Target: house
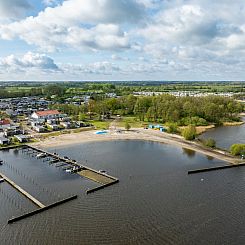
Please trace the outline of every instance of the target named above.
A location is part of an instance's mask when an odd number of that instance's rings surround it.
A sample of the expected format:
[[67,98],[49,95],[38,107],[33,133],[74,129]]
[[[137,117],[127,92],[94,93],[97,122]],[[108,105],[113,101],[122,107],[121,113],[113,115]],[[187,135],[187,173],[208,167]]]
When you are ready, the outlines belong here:
[[37,132],[42,133],[40,132],[44,132],[47,130],[42,126],[40,126],[36,125],[38,126],[33,126],[33,130],[35,130]]
[[1,145],[5,145],[9,144],[9,139],[8,139],[4,137],[0,137],[0,143]]
[[69,122],[61,122],[60,125],[67,129],[67,128],[71,128],[71,123]]
[[9,115],[12,119],[12,117],[16,117],[17,116],[17,112],[12,109],[6,109],[6,111],[5,111],[7,115]]
[[46,120],[51,119],[58,119],[64,116],[57,110],[46,110],[44,111],[37,111],[33,113],[32,112],[31,118],[35,120],[39,120],[42,119]]
[[29,136],[23,135],[16,135],[14,136],[20,143],[27,142],[29,141]]
[[86,126],[85,122],[81,121],[77,121],[75,124],[78,126],[76,127],[85,127]]
[[1,120],[0,121],[0,130],[3,130],[11,126],[11,123],[9,119],[3,119]]

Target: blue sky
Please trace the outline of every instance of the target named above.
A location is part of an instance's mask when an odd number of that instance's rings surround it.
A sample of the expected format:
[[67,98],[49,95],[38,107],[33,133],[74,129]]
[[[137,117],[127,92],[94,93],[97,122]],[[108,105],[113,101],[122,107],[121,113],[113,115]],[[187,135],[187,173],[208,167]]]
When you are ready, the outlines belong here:
[[232,1],[226,0],[213,1],[209,0],[72,0],[45,0],[41,1],[31,0],[0,0],[0,80],[245,80],[245,2],[241,0]]

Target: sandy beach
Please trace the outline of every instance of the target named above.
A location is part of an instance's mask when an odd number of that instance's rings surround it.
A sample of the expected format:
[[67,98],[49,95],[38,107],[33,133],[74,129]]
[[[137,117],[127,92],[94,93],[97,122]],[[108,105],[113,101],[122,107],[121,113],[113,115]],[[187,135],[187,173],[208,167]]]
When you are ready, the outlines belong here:
[[111,130],[106,134],[95,134],[96,130],[87,131],[78,133],[65,134],[57,136],[50,137],[41,141],[31,144],[42,148],[58,147],[62,147],[68,145],[79,144],[89,142],[109,141],[122,140],[141,140],[150,141],[169,144],[196,151],[205,155],[219,159],[228,162],[232,164],[236,164],[240,162],[239,159],[232,156],[228,153],[224,151],[210,149],[203,146],[196,142],[187,141],[183,139],[183,137],[162,132],[155,130],[138,128],[136,129],[132,129],[128,131],[122,130],[118,132]]

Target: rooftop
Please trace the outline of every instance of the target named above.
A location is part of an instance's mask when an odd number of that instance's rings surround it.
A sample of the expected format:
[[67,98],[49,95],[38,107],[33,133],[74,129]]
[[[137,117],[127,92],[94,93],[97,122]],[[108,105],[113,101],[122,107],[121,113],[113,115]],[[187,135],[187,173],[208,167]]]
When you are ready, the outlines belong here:
[[0,120],[0,125],[9,125],[10,124],[10,120],[6,119],[2,119],[4,120]]
[[59,114],[61,113],[57,110],[47,110],[45,111],[40,111],[34,112],[39,116],[43,116],[54,115]]

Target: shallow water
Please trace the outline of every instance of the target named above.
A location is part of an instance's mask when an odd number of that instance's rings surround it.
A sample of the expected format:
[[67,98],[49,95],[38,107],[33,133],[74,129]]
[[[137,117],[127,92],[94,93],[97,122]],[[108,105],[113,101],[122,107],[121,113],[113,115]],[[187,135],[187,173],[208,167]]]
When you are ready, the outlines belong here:
[[187,170],[223,164],[222,162],[191,151],[159,143],[136,141],[117,141],[115,142],[102,142],[77,145],[62,148],[50,149],[59,153],[84,162],[91,167],[105,170],[110,174],[120,179],[119,183],[89,195],[84,194],[86,189],[98,185],[90,181],[75,175],[68,174],[33,157],[11,150],[0,153],[0,157],[8,163],[0,167],[0,171],[8,176],[42,202],[48,204],[72,194],[79,194],[78,199],[23,220],[11,225],[6,224],[9,218],[34,209],[36,207],[5,183],[0,184],[0,232],[1,244],[124,244],[243,244],[245,238],[243,224],[243,211],[245,203],[245,168],[236,168],[187,176]]
[[[216,141],[216,145],[221,148],[225,149],[229,149],[232,144],[239,143],[245,144],[245,124],[241,124],[243,125],[235,126],[223,126],[212,129],[209,130],[200,136],[200,138],[205,138],[203,139],[212,138]],[[245,121],[245,118],[243,118],[243,121]]]

